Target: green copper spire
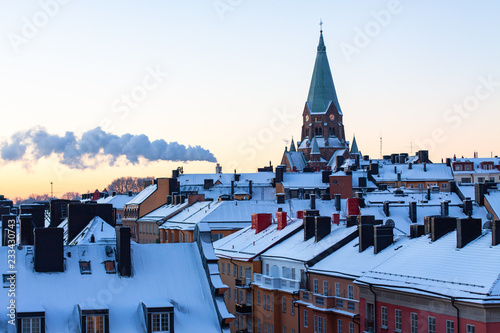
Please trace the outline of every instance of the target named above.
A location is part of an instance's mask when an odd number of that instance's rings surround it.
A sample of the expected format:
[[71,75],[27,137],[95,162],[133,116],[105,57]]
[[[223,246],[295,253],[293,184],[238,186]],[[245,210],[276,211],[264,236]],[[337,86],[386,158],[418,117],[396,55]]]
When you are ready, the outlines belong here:
[[296,150],[295,144],[293,138],[294,137],[292,137],[290,149],[290,152],[295,152]]
[[359,151],[355,137],[356,136],[353,136],[353,140],[350,151],[351,154],[358,154],[359,152]]
[[307,101],[308,108],[311,113],[325,113],[330,104],[333,103],[338,112],[342,114],[338,100],[326,52],[326,47],[324,43],[323,34],[321,29],[319,43],[317,49],[317,55],[314,68]]

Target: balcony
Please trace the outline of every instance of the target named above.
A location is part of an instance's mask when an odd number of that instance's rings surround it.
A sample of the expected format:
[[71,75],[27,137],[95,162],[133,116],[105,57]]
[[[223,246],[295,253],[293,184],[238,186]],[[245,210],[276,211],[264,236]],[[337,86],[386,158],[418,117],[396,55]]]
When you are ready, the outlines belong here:
[[356,308],[356,304],[360,301],[350,299],[346,299],[341,297],[332,296],[317,294],[313,294],[315,293],[305,290],[300,290],[300,300],[304,302],[312,304],[319,308],[326,309],[341,309],[345,310],[344,301],[347,301],[348,306],[347,310],[354,312]]
[[244,288],[246,289],[251,288],[251,278],[246,278],[242,279],[235,279],[235,286],[238,288]]
[[251,305],[241,304],[236,304],[235,307],[236,313],[241,314],[251,314],[252,312],[252,307]]
[[269,289],[277,289],[284,290],[290,292],[299,291],[300,287],[300,281],[278,277],[273,277],[256,273],[254,275],[254,283],[262,287]]

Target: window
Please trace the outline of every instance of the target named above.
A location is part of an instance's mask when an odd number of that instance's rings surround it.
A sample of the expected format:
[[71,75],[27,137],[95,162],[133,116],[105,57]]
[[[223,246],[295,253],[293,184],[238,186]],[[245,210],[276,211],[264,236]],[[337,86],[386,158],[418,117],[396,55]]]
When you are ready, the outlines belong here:
[[295,330],[296,329],[291,329],[291,333],[296,333]]
[[355,303],[353,302],[348,302],[348,310],[351,311],[355,311]]
[[27,318],[20,318],[18,322],[20,322],[20,332],[25,333],[40,333],[45,331],[45,330],[42,324],[43,318],[41,317],[31,317]]
[[231,300],[231,290],[232,289],[228,288],[228,299]]
[[291,279],[295,280],[296,278],[295,272],[295,268],[291,268]]
[[238,296],[237,291],[238,290],[234,289],[234,301],[237,302],[238,302]]
[[244,267],[240,266],[240,278],[244,277],[243,276],[243,268]]
[[106,332],[105,316],[103,315],[89,315],[85,317],[85,328],[84,332],[87,333],[102,333]]
[[225,263],[221,263],[221,268],[222,274],[225,274]]
[[411,333],[417,333],[418,331],[418,318],[416,313],[411,313]]
[[105,266],[105,269],[107,274],[112,274],[116,273],[116,270],[115,261],[106,261],[104,262]]
[[337,324],[337,329],[338,333],[342,333],[343,331],[343,321],[342,319],[338,319]]
[[475,333],[475,326],[473,325],[467,324],[466,327],[466,332],[469,333]]
[[328,281],[324,280],[323,283],[323,295],[328,296]]
[[91,268],[90,261],[79,261],[80,271],[81,274],[91,274]]
[[257,318],[257,333],[261,333],[261,319],[259,318]]
[[454,333],[454,321],[447,320],[446,323],[446,333]]
[[318,279],[313,279],[313,291],[316,295],[318,292]]
[[348,287],[348,298],[350,299],[354,299],[354,294],[353,287],[354,286],[350,285]]
[[282,312],[285,313],[286,313],[287,304],[286,301],[286,297],[282,297]]
[[428,332],[431,333],[436,333],[436,321],[435,317],[430,317],[429,315],[428,320]]
[[395,311],[395,330],[397,331],[401,331],[402,324],[401,319],[401,310],[397,309]]
[[166,312],[164,313],[152,313],[150,314],[151,318],[151,324],[152,332],[169,332],[171,331],[171,327],[170,325],[171,319],[170,317],[171,313]]
[[295,309],[293,299],[291,299],[291,306],[290,304],[291,311],[291,315],[294,316],[295,314]]
[[243,291],[241,290],[240,289],[239,298],[240,303],[244,303],[242,302],[246,299],[243,297]]
[[234,273],[234,276],[237,277],[238,269],[237,265],[232,264],[234,265],[233,266],[234,270],[233,269]]
[[313,323],[314,327],[313,332],[317,333],[318,332],[317,323],[317,317],[315,314],[313,318]]
[[324,333],[323,326],[323,322],[321,317],[318,317],[318,333]]
[[387,328],[387,307],[383,306],[381,308],[381,327],[385,329]]
[[335,295],[336,297],[340,297],[340,285],[339,283],[335,283]]
[[230,263],[227,263],[227,274],[230,275],[231,273],[230,267]]
[[258,289],[257,294],[257,305],[261,306],[260,305],[260,301],[261,293]]
[[264,275],[269,275],[269,264],[267,264],[265,265],[266,269],[266,274]]
[[353,322],[349,322],[349,333],[354,333],[355,331],[354,323]]
[[304,327],[308,327],[308,311],[306,310],[304,310]]
[[286,326],[283,326],[282,331],[283,333],[287,333],[287,331]]

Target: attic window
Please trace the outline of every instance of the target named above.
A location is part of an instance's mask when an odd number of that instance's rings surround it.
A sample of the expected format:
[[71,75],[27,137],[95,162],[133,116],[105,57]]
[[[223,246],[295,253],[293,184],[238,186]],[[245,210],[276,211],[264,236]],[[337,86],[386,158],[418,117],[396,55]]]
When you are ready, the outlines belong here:
[[90,261],[79,261],[80,271],[81,274],[91,274],[91,266]]
[[15,286],[16,276],[15,274],[3,274],[3,288],[9,288],[13,283]]
[[111,274],[117,273],[116,272],[115,261],[106,261],[104,262],[105,266],[106,273]]

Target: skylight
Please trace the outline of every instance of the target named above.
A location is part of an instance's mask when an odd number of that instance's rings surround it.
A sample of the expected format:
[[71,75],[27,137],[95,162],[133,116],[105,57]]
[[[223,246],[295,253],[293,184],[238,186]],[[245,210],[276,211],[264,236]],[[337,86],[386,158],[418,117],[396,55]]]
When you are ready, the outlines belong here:
[[91,266],[90,261],[81,261],[79,262],[80,268],[80,273],[83,274],[91,274]]

